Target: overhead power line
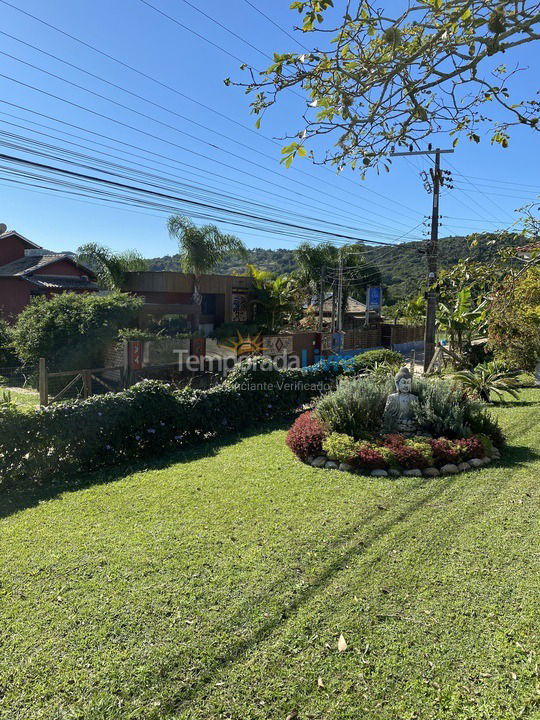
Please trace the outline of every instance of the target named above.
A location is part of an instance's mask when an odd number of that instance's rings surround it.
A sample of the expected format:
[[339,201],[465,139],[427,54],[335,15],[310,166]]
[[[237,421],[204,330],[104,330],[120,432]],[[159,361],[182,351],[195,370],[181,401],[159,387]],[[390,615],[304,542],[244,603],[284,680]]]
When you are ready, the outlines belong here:
[[267,15],[259,8],[253,3],[249,0],[244,0],[244,2],[284,34],[307,52],[312,52],[307,48],[296,38],[280,25]]
[[[144,118],[168,128],[178,133],[194,139],[203,144],[208,145],[235,158],[238,157],[236,153],[209,142],[204,139],[181,130],[175,126],[171,125],[149,115],[117,101],[102,94],[60,76],[10,54],[4,51],[0,50],[1,53],[20,63],[24,64],[34,69],[51,76],[63,82],[71,85],[85,92],[118,106]],[[193,122],[191,120],[176,112],[145,98],[103,78],[80,67],[67,62],[58,57],[31,45],[32,48],[49,56],[63,63],[127,93],[135,97],[181,118]],[[236,143],[243,147],[272,161],[273,157],[239,141],[233,140]],[[281,184],[271,182],[261,176],[253,175],[263,182],[269,182],[281,188]],[[258,168],[259,163],[244,158],[244,161]],[[371,209],[370,213],[387,219],[386,216]],[[232,139],[217,131],[210,131],[228,140]],[[195,125],[210,130],[203,124],[193,121]],[[304,185],[319,192],[319,189],[312,185]],[[295,190],[299,195],[306,197],[311,200],[311,197],[301,193]],[[1,33],[13,38],[14,37],[0,30]],[[335,196],[339,200],[343,203],[343,197]],[[197,154],[194,150],[183,148],[188,151]],[[78,105],[78,107],[82,107],[88,111],[93,112],[92,110]],[[362,218],[363,221],[369,224],[369,220]],[[305,173],[308,177],[313,178],[311,174]],[[21,41],[23,44],[28,45],[25,41]],[[207,156],[202,156],[208,159],[212,159]],[[288,181],[293,181],[289,177]],[[228,165],[227,167],[235,167]],[[328,206],[333,209],[333,206]]]
[[346,241],[385,246],[394,246],[393,243],[371,240],[347,234],[327,231],[319,229],[287,222],[283,220],[274,220],[266,217],[213,205],[180,197],[180,196],[149,189],[127,183],[122,183],[86,173],[82,173],[1,153],[0,160],[25,167],[29,167],[38,171],[47,172],[69,177],[81,181],[93,183],[117,189],[136,193],[144,196],[184,203],[197,208],[203,208],[209,210],[218,210],[234,217],[255,219],[289,228],[295,228],[321,234],[325,236],[332,236]]
[[[154,83],[199,106],[255,135],[259,138],[280,146],[279,142],[225,114],[193,98],[174,87],[152,76],[107,52],[56,26],[29,12],[14,5],[7,0],[0,0],[0,2],[23,14],[46,27],[74,41],[125,68]],[[358,202],[358,191],[368,193],[400,206],[412,213],[419,214],[416,210],[402,203],[379,192],[355,182],[343,175],[339,175],[341,181],[353,185],[356,192],[354,196],[355,202]],[[292,171],[318,180],[318,177],[299,168],[292,168]],[[336,176],[331,169],[325,166],[326,170]],[[373,204],[387,208],[379,203],[372,201]],[[352,195],[352,191],[348,191],[348,195]]]

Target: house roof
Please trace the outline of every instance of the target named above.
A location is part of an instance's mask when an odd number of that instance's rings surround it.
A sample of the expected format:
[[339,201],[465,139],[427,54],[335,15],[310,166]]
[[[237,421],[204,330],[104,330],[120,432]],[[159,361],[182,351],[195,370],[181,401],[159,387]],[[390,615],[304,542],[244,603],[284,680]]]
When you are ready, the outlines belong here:
[[91,269],[75,260],[72,255],[65,253],[59,254],[50,254],[30,256],[25,256],[0,267],[0,276],[7,277],[24,277],[31,274],[40,269],[59,261],[67,260],[83,270],[91,278],[95,278],[95,274]]
[[90,280],[82,277],[52,276],[41,275],[35,276],[25,276],[24,279],[33,285],[44,290],[59,289],[67,290],[71,289],[76,290],[99,290],[98,285]]
[[527,256],[533,253],[540,251],[540,241],[534,242],[530,244],[523,246],[517,248],[518,253]]
[[15,236],[21,240],[25,243],[31,248],[40,249],[40,246],[36,244],[21,234],[14,230],[8,230],[0,235],[0,240],[11,236]]

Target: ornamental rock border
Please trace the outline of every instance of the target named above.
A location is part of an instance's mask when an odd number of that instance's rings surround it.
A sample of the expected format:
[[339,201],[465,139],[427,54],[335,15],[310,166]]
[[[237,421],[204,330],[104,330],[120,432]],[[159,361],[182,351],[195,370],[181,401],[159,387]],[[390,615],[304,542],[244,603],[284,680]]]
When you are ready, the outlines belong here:
[[309,457],[306,462],[313,467],[321,469],[332,469],[366,476],[377,477],[418,477],[433,478],[441,476],[450,476],[476,469],[479,469],[489,464],[494,460],[499,460],[501,456],[500,450],[494,447],[492,448],[491,457],[486,455],[482,458],[476,458],[456,464],[448,463],[439,468],[435,467],[429,467],[422,470],[418,468],[399,470],[393,468],[388,470],[381,469],[377,469],[364,473],[355,470],[350,464],[329,459],[324,453],[315,457]]

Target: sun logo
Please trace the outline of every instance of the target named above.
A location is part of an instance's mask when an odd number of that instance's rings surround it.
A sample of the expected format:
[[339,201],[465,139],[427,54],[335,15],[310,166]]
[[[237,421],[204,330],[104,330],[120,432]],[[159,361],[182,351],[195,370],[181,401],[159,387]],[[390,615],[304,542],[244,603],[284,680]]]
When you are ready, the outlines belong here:
[[249,335],[247,337],[243,337],[239,331],[237,331],[238,340],[231,340],[229,344],[220,347],[235,350],[237,357],[253,355],[262,355],[266,348],[264,347],[263,340],[260,333],[253,337]]

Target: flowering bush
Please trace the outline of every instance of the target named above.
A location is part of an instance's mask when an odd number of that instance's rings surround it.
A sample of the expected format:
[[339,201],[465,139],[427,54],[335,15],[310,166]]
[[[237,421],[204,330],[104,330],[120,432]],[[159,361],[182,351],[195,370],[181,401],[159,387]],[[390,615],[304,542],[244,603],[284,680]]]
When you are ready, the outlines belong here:
[[323,448],[323,442],[327,434],[323,426],[311,411],[307,411],[298,417],[288,432],[286,439],[286,443],[293,453],[303,460],[305,460],[310,456],[320,455]]
[[327,454],[329,459],[340,462],[349,463],[355,455],[357,447],[357,443],[351,436],[340,433],[332,433],[323,441],[323,448]]

